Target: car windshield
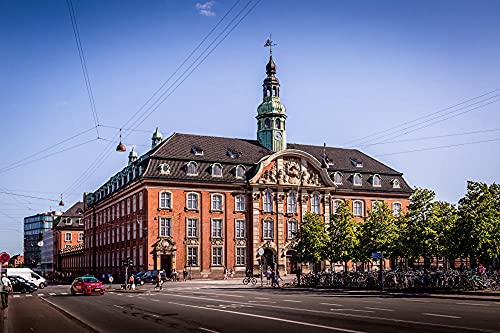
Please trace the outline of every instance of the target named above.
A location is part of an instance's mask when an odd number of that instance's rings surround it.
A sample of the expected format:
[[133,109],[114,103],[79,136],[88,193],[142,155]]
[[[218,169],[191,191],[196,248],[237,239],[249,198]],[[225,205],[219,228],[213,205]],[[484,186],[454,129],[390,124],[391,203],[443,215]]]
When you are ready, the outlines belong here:
[[96,278],[86,277],[82,279],[84,280],[83,281],[86,283],[95,283],[99,282]]
[[14,278],[18,280],[23,282],[27,282],[28,281],[23,278],[19,276],[15,276]]

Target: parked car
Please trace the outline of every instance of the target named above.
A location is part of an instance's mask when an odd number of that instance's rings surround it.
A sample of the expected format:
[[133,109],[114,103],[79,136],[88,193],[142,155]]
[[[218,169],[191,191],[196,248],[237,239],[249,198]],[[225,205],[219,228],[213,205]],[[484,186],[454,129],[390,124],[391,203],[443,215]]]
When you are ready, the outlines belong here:
[[31,293],[35,292],[38,289],[36,285],[19,276],[9,276],[9,280],[11,281],[12,287],[14,292],[27,293]]
[[138,272],[138,273],[134,275],[134,282],[136,285],[139,284],[143,285],[144,283],[145,282],[141,281],[142,277],[146,272],[147,271],[142,271]]
[[146,283],[149,283],[156,284],[159,278],[160,278],[165,281],[166,277],[164,271],[156,270],[150,270],[146,271],[137,278],[137,275],[135,276],[137,281],[136,284],[138,284],[142,285]]
[[47,286],[47,284],[46,279],[42,277],[29,268],[7,268],[7,275],[8,277],[13,276],[19,276],[30,282],[34,283],[38,288],[42,289]]
[[103,283],[94,277],[84,276],[83,277],[79,277],[74,280],[71,286],[70,291],[72,295],[78,294],[91,295],[93,294],[102,295],[105,293],[105,289],[102,284]]

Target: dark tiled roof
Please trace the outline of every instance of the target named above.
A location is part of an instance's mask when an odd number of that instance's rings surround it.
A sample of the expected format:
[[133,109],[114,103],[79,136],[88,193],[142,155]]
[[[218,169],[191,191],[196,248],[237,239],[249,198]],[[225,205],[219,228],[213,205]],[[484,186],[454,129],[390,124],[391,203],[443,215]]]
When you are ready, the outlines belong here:
[[[61,215],[57,218],[54,227],[56,229],[79,229],[83,230],[84,227],[83,224],[79,224],[79,220],[83,218],[83,212],[84,206],[83,202],[77,202],[67,210]],[[71,223],[66,223],[67,219],[71,219]]]

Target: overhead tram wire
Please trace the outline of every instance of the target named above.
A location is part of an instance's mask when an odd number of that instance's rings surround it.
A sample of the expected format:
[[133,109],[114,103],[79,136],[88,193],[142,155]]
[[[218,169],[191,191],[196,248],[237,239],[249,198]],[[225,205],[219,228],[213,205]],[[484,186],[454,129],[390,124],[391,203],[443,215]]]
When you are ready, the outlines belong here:
[[128,128],[121,128],[113,126],[105,125],[100,124],[99,127],[107,128],[112,129],[120,130],[121,129],[124,131],[133,131],[138,132],[151,133],[151,130],[144,130]]
[[495,129],[483,130],[468,132],[457,133],[451,134],[432,136],[416,138],[406,139],[402,140],[390,141],[375,143],[367,144],[359,146],[360,148],[369,147],[377,145],[381,145],[397,143],[408,142],[425,140],[443,138],[457,136],[465,135],[478,134],[500,131],[500,127]]
[[74,8],[71,0],[66,0],[67,6],[71,21],[76,44],[77,46],[80,62],[82,69],[84,79],[92,113],[96,131],[97,133],[97,137],[99,137],[99,131],[98,127],[99,123],[93,92],[84,54],[83,48],[80,37],[78,25]]
[[[135,128],[139,126],[167,100],[177,89],[186,79],[190,77],[193,72],[202,64],[229,35],[251,12],[258,4],[262,0],[257,0],[254,4],[245,14],[228,32],[201,60],[179,83],[175,86],[171,92],[167,95],[148,113],[145,116],[141,121],[137,123]],[[253,0],[250,0],[244,8],[238,14],[231,22],[232,23],[248,6]],[[179,78],[173,83],[175,84],[180,78]],[[220,33],[216,39],[221,35]],[[212,42],[209,47],[214,43]],[[190,68],[188,68],[183,74]],[[226,30],[224,28],[223,32]],[[200,58],[198,56],[197,60]]]
[[[110,143],[101,153],[81,176],[62,193],[68,192],[72,190],[76,190],[80,184],[98,168],[107,158],[111,155],[112,151],[108,151],[108,148],[112,146]],[[258,0],[250,10],[243,18],[245,18],[250,12],[261,0]],[[185,81],[184,79],[177,87]],[[238,24],[243,20],[241,20],[236,24]],[[230,32],[234,30],[234,28],[230,30]],[[124,124],[128,124],[129,121]],[[226,14],[224,17],[228,16]],[[228,36],[226,35],[224,39]],[[231,9],[232,10],[233,6]]]
[[[452,115],[443,119],[440,119],[436,121],[426,125],[418,127],[400,134],[397,134],[377,143],[384,143],[391,139],[395,138],[412,133],[417,131],[431,126],[438,123],[454,118],[463,114],[471,112],[497,102],[500,101],[500,98],[490,102],[476,107],[471,109],[466,110],[457,114]],[[417,124],[402,130],[404,130],[420,125],[420,124]],[[422,122],[421,124],[422,124],[426,122]],[[460,110],[464,108],[459,109]]]
[[500,141],[500,138],[495,138],[497,139],[484,140],[454,144],[432,147],[417,149],[413,150],[401,151],[397,152],[374,155],[374,157],[378,157],[394,155],[409,153],[425,151],[441,149],[455,147],[470,145],[484,143],[499,141]]
[[40,200],[51,201],[55,202],[59,202],[59,200],[47,198],[35,196],[27,195],[11,192],[4,191],[0,191],[0,194],[5,194],[13,196],[17,196],[19,197],[35,199]]
[[205,36],[198,44],[183,61],[174,71],[162,84],[142,106],[136,111],[122,127],[122,130],[126,130],[125,128],[149,103],[167,84],[179,71],[186,63],[212,34],[240,2],[242,0],[237,0],[229,10],[225,14],[216,24]]
[[375,132],[371,134],[365,136],[342,144],[344,146],[372,137],[379,134],[385,133],[394,129],[397,129],[401,127],[418,121],[429,117],[449,110],[478,99],[496,92],[500,91],[500,88],[499,88],[469,99],[448,107],[439,110],[415,119],[397,125],[381,131]]
[[[122,143],[126,145],[126,146],[130,146],[143,147],[149,147],[151,146],[140,144],[135,144],[124,142]],[[100,140],[108,142],[116,143],[116,141],[100,137],[100,138],[97,139]],[[149,130],[148,133],[150,133]]]

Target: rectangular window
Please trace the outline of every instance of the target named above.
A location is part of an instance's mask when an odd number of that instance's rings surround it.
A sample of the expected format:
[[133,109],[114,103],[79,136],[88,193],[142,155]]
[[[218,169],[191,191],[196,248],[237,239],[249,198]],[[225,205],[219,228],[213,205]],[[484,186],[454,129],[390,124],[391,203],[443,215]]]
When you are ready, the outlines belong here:
[[166,209],[170,209],[171,207],[171,193],[169,192],[161,192],[160,195],[160,207],[158,208]]
[[130,199],[131,198],[127,199],[127,215],[129,215],[131,211],[131,204]]
[[235,231],[235,237],[238,238],[245,238],[245,232],[246,228],[245,223],[246,225],[245,220],[236,220]]
[[273,220],[265,220],[263,223],[263,238],[266,239],[274,239]]
[[189,193],[187,196],[187,209],[192,210],[197,210],[198,208],[198,194],[194,193]]
[[134,195],[132,199],[132,212],[135,213],[136,211],[137,205],[136,200],[136,196]]
[[132,250],[132,262],[134,266],[137,265],[136,247],[134,246]]
[[65,241],[67,242],[71,242],[72,238],[72,237],[71,233],[65,233]]
[[212,220],[211,231],[211,237],[214,238],[222,238],[222,219],[214,219]]
[[222,264],[222,247],[213,247],[212,250],[212,265],[215,266],[221,266]]
[[135,239],[136,237],[137,223],[138,222],[134,221],[132,223],[132,239]]
[[139,193],[139,210],[142,210],[143,208],[143,193],[141,193],[143,192]]
[[125,239],[129,240],[131,239],[130,235],[131,231],[131,227],[129,223],[127,223],[127,238]]
[[160,218],[159,227],[159,236],[162,237],[167,237],[171,236],[171,218]]
[[188,247],[187,250],[187,262],[188,266],[198,266],[198,248],[196,247]]
[[240,211],[245,211],[245,197],[242,195],[237,195],[235,199],[235,211],[242,212]]
[[124,241],[125,239],[125,227],[123,224],[121,227],[121,240]]
[[244,266],[246,263],[246,248],[244,247],[237,247],[236,250],[236,266]]
[[141,246],[143,245],[139,246],[139,265],[142,266],[143,264],[143,246]]
[[198,220],[195,218],[188,218],[186,224],[187,222],[187,237],[190,238],[196,238],[198,235],[198,230],[197,232],[198,226]]
[[122,217],[125,216],[125,203],[123,200],[121,203],[121,215]]
[[263,208],[264,212],[269,213],[273,211],[272,193],[266,191],[263,196]]
[[288,221],[287,237],[288,239],[292,239],[296,237],[297,232],[298,228],[298,222],[296,221]]
[[212,206],[211,204],[212,210],[217,211],[222,211],[222,195],[212,195]]
[[142,238],[143,236],[143,222],[141,218],[139,221],[139,238]]

